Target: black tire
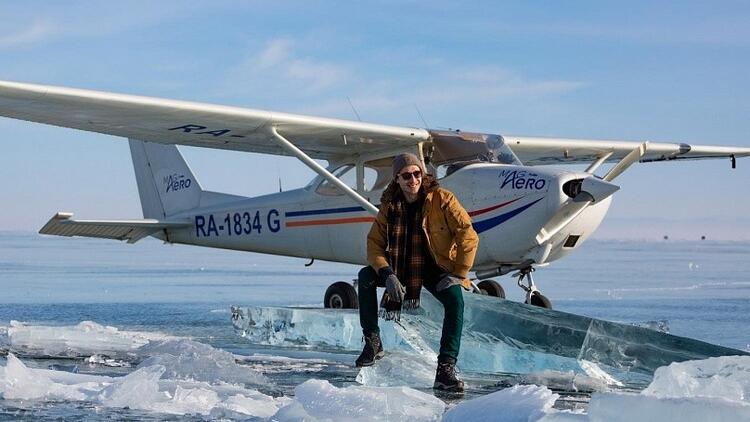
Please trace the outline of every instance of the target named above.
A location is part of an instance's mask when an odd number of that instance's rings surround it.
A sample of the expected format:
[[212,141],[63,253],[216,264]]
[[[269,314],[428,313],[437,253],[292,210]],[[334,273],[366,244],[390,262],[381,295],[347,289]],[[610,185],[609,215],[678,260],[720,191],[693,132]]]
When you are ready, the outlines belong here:
[[537,306],[548,309],[553,309],[550,300],[545,296],[538,292],[534,292],[530,298],[530,305]]
[[324,308],[347,309],[358,309],[359,306],[357,293],[352,285],[343,281],[339,281],[330,285],[326,291],[324,297]]
[[496,281],[492,279],[487,279],[481,281],[477,286],[482,294],[486,295],[500,298],[505,299],[505,294],[504,290],[500,284]]

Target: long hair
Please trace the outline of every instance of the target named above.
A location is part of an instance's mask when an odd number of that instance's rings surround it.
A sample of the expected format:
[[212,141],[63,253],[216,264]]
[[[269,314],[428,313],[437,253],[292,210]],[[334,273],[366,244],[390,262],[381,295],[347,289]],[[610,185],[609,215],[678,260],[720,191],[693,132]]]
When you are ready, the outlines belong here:
[[[403,194],[400,187],[394,178],[385,189],[381,197],[381,204],[389,204],[398,198],[403,198]],[[420,192],[428,193],[433,191],[439,187],[439,184],[437,180],[434,176],[424,173],[422,180],[422,184],[420,188]]]

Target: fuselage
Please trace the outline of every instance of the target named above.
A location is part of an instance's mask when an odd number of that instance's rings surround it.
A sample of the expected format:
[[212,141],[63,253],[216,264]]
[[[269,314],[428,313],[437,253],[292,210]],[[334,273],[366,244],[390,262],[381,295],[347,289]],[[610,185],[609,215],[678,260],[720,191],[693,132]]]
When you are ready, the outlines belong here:
[[[166,238],[170,242],[366,265],[366,236],[375,218],[345,195],[325,193],[314,183],[305,188],[194,209],[188,213],[175,215],[174,218],[187,218],[193,222],[192,227],[168,232]],[[566,255],[582,243],[599,226],[610,204],[611,197],[590,206],[565,228],[540,246],[534,237],[544,225],[570,197],[564,193],[562,187],[567,181],[592,176],[586,173],[487,163],[466,165],[439,180],[441,186],[453,192],[470,215],[480,239],[474,270],[494,268],[504,264],[515,264],[530,258],[538,264],[554,261]],[[363,193],[376,206],[382,193],[382,189]]]

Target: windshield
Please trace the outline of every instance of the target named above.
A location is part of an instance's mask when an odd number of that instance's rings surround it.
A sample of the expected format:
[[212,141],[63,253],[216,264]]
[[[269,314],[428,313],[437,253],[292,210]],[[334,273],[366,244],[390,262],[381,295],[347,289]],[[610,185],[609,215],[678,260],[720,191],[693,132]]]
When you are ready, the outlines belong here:
[[521,161],[517,157],[510,147],[506,143],[503,137],[499,135],[483,135],[486,136],[485,141],[489,151],[491,159],[489,161],[505,164],[522,165]]
[[479,162],[487,162],[517,165],[522,164],[502,136],[494,134],[471,133],[455,131],[430,131],[434,147],[430,161],[435,167],[444,166],[464,165]]

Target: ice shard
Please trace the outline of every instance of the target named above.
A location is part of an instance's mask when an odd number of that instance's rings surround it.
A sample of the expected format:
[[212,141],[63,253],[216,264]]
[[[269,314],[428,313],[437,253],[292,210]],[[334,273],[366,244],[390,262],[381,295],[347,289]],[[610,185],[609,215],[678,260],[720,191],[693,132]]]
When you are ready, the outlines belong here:
[[[459,363],[461,370],[482,373],[510,373],[523,374],[548,370],[580,373],[599,378],[608,376],[632,382],[648,382],[656,368],[676,362],[728,355],[746,355],[746,352],[631,325],[616,323],[479,295],[465,294],[464,328]],[[255,343],[356,351],[361,350],[361,334],[357,311],[303,308],[233,307],[232,317],[234,327],[243,336]],[[403,314],[400,323],[381,322],[381,335],[386,349],[404,351],[411,355],[417,355],[428,361],[434,361],[439,344],[443,311],[440,303],[427,293],[423,293],[421,309]],[[378,378],[373,374],[367,374],[371,378]]]

